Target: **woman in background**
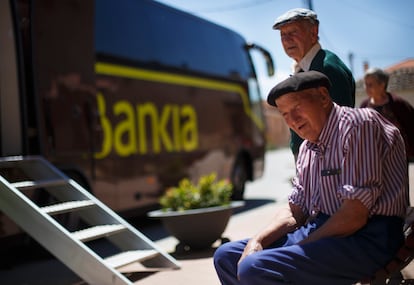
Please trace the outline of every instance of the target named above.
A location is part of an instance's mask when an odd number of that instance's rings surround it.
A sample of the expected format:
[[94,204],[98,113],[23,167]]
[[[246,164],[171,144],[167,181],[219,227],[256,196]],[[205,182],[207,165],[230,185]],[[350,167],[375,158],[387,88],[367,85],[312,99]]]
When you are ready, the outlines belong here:
[[387,92],[389,78],[389,74],[383,70],[378,68],[368,69],[364,76],[364,87],[368,97],[361,103],[360,107],[368,107],[373,108],[395,125],[400,131],[405,143],[407,160],[413,162],[414,160],[414,108],[409,102],[394,94]]

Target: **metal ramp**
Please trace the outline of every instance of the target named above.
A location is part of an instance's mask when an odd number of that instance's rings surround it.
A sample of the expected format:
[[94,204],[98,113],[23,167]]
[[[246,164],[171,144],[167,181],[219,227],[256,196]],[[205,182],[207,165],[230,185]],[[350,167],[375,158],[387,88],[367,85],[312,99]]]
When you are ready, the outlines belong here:
[[[62,173],[44,158],[36,156],[26,157],[12,157],[0,158],[0,194],[0,210],[7,215],[32,237],[84,280],[88,283],[101,285],[110,284],[134,284],[122,272],[122,268],[137,262],[146,268],[157,270],[164,268],[179,269],[179,265],[175,259],[161,250],[150,240],[120,217],[73,180]],[[72,231],[59,220],[61,217],[76,216],[81,219],[85,227],[80,230]],[[34,191],[47,191],[49,199],[53,196],[53,204],[39,205],[32,198]],[[90,241],[101,239],[110,244],[111,252],[102,254],[90,246]]]

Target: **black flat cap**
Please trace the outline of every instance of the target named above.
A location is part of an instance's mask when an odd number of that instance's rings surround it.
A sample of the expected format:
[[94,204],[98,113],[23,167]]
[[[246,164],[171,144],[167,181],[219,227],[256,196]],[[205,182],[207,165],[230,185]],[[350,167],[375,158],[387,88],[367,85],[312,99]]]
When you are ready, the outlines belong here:
[[278,29],[282,26],[288,23],[298,20],[306,19],[316,22],[314,23],[319,23],[318,19],[317,18],[317,14],[313,11],[308,9],[302,8],[297,8],[290,10],[285,13],[277,18],[273,26],[273,29]]
[[331,84],[327,76],[320,72],[316,71],[309,71],[305,72],[300,72],[291,76],[283,81],[279,83],[274,87],[270,90],[267,100],[268,104],[276,107],[277,106],[275,102],[276,99],[285,94],[293,92],[296,92],[307,89],[321,87],[325,87],[329,90]]

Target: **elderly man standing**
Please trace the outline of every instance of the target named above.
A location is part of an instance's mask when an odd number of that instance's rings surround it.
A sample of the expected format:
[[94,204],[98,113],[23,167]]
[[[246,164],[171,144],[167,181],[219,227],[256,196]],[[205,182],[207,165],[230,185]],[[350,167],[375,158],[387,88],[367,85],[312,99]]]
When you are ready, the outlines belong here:
[[278,108],[288,125],[305,140],[299,151],[296,176],[293,183],[293,189],[285,206],[280,208],[270,224],[250,239],[228,242],[218,248],[214,256],[214,264],[221,283],[226,285],[247,284],[256,285],[301,284],[314,285],[350,285],[374,273],[389,262],[403,242],[403,220],[408,204],[408,182],[404,142],[397,128],[371,108],[352,108],[340,106],[333,102],[329,94],[331,86],[329,79],[322,73],[315,71],[296,73],[273,88],[268,97],[268,103]]
[[[328,77],[332,84],[330,95],[335,103],[345,106],[354,107],[355,103],[355,82],[351,72],[338,56],[326,49],[322,49],[319,40],[319,21],[316,13],[310,10],[301,8],[296,8],[287,12],[276,19],[273,29],[280,30],[281,41],[286,54],[294,60],[294,73],[304,71],[315,70],[323,73]],[[299,147],[303,140],[295,132],[291,130],[291,138],[290,147],[294,155],[296,160]]]

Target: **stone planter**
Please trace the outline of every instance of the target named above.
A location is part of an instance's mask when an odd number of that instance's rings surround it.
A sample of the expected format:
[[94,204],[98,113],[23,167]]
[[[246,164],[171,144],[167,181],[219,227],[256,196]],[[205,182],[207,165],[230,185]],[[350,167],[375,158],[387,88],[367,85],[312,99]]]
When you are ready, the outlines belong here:
[[162,223],[170,234],[172,235],[180,242],[178,246],[183,248],[198,249],[204,249],[209,247],[217,240],[221,237],[230,219],[233,209],[244,206],[244,201],[233,201],[229,206],[220,206],[188,210],[184,211],[166,211],[158,210],[147,213],[149,217],[161,219]]

